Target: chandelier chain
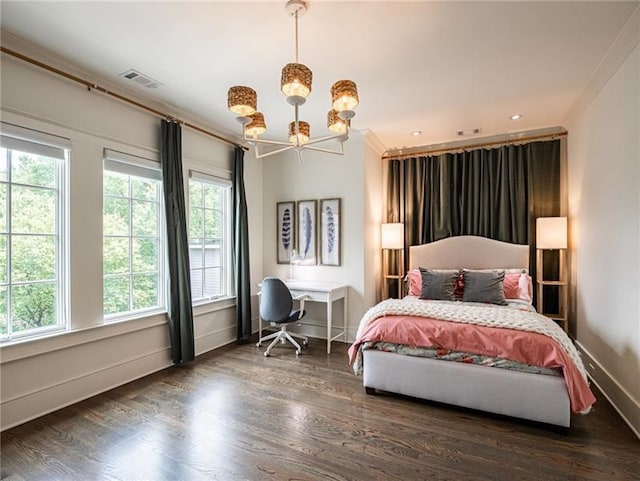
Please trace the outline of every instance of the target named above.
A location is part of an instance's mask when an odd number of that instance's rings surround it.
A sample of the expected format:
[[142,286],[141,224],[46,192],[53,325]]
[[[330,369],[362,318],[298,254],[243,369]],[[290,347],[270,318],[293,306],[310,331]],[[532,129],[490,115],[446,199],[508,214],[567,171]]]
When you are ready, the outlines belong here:
[[295,62],[299,64],[299,60],[298,39],[298,10],[296,10],[295,13]]

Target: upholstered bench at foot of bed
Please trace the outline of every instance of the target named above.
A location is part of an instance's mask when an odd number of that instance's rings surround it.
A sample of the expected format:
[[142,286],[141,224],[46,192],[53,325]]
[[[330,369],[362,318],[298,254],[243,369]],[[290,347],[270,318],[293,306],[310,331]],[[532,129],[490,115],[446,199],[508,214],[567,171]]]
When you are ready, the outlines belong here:
[[372,394],[376,389],[493,413],[570,428],[570,408],[569,399],[564,378],[560,377],[519,372],[470,364],[408,356],[371,349],[363,351],[363,384],[367,393]]

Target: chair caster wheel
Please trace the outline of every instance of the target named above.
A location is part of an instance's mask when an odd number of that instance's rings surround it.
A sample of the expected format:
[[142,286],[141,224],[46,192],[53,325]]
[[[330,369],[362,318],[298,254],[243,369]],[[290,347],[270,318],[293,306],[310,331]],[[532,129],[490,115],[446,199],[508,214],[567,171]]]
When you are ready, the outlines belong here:
[[264,355],[265,357],[269,357],[271,355],[267,352],[265,352]]
[[256,347],[261,347],[261,343],[259,341],[257,344],[256,342]]
[[301,350],[296,350],[295,354],[297,355],[295,356],[299,356],[301,354]]
[[303,343],[302,343],[304,347],[308,346],[309,342],[307,341],[303,341]]

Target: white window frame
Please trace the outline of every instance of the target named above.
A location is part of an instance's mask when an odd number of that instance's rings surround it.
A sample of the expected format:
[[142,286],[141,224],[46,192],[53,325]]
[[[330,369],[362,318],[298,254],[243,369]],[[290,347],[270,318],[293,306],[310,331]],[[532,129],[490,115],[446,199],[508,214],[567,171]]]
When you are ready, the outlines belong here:
[[[102,309],[104,322],[109,323],[167,311],[166,236],[166,225],[164,211],[165,207],[163,191],[161,167],[159,161],[149,159],[104,148],[103,165],[103,179],[106,171],[142,178],[148,178],[158,181],[158,211],[157,216],[158,256],[157,273],[158,301],[159,305],[141,309],[133,309],[120,313],[104,314],[104,282],[106,278],[103,268],[102,281]],[[132,279],[133,274],[131,269],[133,252],[132,245],[133,234],[126,235],[129,241],[129,269],[127,273],[129,280],[129,306],[132,307],[133,286]],[[131,230],[133,212],[131,206],[132,199],[130,191],[127,199],[130,205],[129,212],[129,225]],[[102,198],[103,202],[102,214],[104,219],[104,203],[105,195],[103,186]],[[102,240],[104,245],[105,234],[103,226]],[[114,274],[109,276],[117,277],[125,274]]]
[[[227,189],[227,195],[223,197],[221,218],[222,226],[221,253],[221,265],[222,277],[224,285],[224,293],[218,296],[207,296],[192,300],[192,305],[198,305],[223,299],[233,297],[232,280],[233,273],[232,264],[231,225],[231,199],[232,183],[229,179],[227,179],[190,169],[188,188],[186,196],[190,203],[190,191],[191,181],[215,185]],[[199,269],[203,271],[203,281],[202,292],[204,292],[204,287],[205,279],[204,272],[206,268],[204,261],[205,256],[203,254],[203,266],[200,268],[194,268],[190,265],[190,274],[195,270]],[[188,223],[191,221],[190,216],[191,209],[188,203]],[[188,245],[191,246],[191,237],[188,235]],[[202,203],[198,207],[203,208]]]
[[[0,335],[0,342],[8,342],[25,338],[41,336],[68,329],[69,296],[68,261],[69,257],[68,240],[68,168],[71,146],[71,141],[65,138],[3,122],[0,122],[0,146],[7,150],[7,179],[0,182],[7,186],[7,216],[6,274],[7,300],[7,335]],[[11,185],[22,185],[12,181],[10,163],[12,150],[56,159],[56,188],[32,186],[28,186],[56,192],[56,202],[55,213],[56,217],[55,230],[56,256],[55,263],[56,317],[57,321],[56,325],[40,327],[14,333],[12,329],[12,317],[11,288],[14,284],[11,278],[11,238],[14,234],[11,224]],[[23,284],[33,284],[33,282],[26,282]]]

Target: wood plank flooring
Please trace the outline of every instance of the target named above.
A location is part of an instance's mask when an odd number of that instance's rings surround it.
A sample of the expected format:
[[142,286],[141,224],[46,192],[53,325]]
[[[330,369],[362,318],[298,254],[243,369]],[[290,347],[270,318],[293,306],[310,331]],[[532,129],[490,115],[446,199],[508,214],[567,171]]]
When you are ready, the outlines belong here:
[[330,357],[325,354],[325,342],[315,339],[298,359],[290,348],[276,347],[268,359],[253,345],[229,346],[201,356],[189,366],[173,367],[2,433],[1,442],[2,478],[33,480],[331,480],[336,481],[405,480],[536,480],[617,481],[640,480],[640,442],[599,392],[592,414],[573,416],[571,432],[566,436],[537,425],[394,395],[365,395],[361,378],[353,375],[347,363],[346,344],[334,343]]

